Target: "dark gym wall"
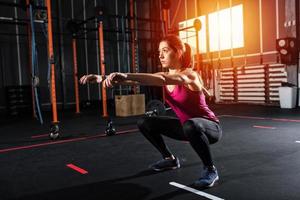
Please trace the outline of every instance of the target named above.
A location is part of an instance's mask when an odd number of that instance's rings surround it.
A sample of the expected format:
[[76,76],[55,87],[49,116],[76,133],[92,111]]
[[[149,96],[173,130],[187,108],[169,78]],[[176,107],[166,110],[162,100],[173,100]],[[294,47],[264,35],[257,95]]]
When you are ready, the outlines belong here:
[[[4,108],[5,104],[5,86],[13,85],[17,85],[25,83],[29,81],[29,79],[26,74],[28,73],[28,69],[26,64],[28,56],[27,55],[27,51],[23,51],[28,48],[26,37],[26,30],[24,26],[18,26],[19,32],[20,57],[21,63],[18,62],[17,47],[17,37],[15,36],[16,30],[16,26],[7,24],[0,23],[0,28],[0,87],[0,108]],[[0,6],[1,17],[15,17],[15,9],[11,7],[4,7]],[[17,9],[16,15],[20,18],[24,18],[23,12]],[[7,2],[12,2],[11,0]]]
[[[66,27],[67,22],[72,19],[72,12],[75,19],[79,22],[84,20],[84,13],[87,19],[95,15],[95,5],[102,6],[107,14],[129,15],[129,1],[119,0],[72,0],[64,1],[52,0],[53,36],[56,76],[56,83],[57,101],[59,106],[72,107],[75,101],[74,92],[73,67],[72,40],[72,35]],[[6,97],[5,88],[8,86],[27,85],[31,84],[28,48],[27,29],[26,25],[19,25],[20,68],[17,57],[17,46],[16,25],[11,25],[0,23],[0,110],[3,111],[6,105],[5,95]],[[104,44],[106,73],[117,71],[128,72],[131,64],[131,47],[129,42],[131,41],[129,30],[123,29],[129,26],[128,20],[119,18],[106,18],[103,20],[104,32]],[[78,73],[79,77],[87,73],[99,73],[99,66],[98,33],[94,31],[83,33],[82,30],[77,38],[77,51]],[[142,32],[138,32],[139,55],[140,71],[148,72],[157,71],[157,61],[152,61],[158,57],[152,53],[151,45],[155,46],[155,54],[157,49],[156,44],[161,36],[161,32],[162,26],[148,23],[150,22],[137,22],[137,27],[143,29],[158,29],[156,33]],[[47,38],[43,33],[42,24],[35,23],[36,35],[36,42],[38,53],[38,57],[40,84],[39,88],[41,101],[44,109],[48,108],[50,104],[47,76],[48,72],[47,49]],[[151,18],[160,19],[159,8],[159,0],[149,0],[145,1],[137,0],[136,5],[137,16],[143,18]],[[101,100],[101,95],[99,92],[99,86],[92,84],[88,86],[80,86],[80,101],[94,101]],[[15,9],[11,7],[0,6],[1,17],[15,17]],[[130,92],[128,87],[117,88],[108,91],[108,98],[112,100],[113,94],[126,94]],[[23,19],[27,19],[26,12],[18,7],[17,12],[17,18]],[[93,29],[97,29],[96,20],[86,24],[86,28]],[[2,2],[11,2],[11,0],[2,0]],[[152,6],[151,13],[148,6]],[[119,35],[117,35],[117,28],[118,27]],[[19,81],[19,74],[21,78]]]

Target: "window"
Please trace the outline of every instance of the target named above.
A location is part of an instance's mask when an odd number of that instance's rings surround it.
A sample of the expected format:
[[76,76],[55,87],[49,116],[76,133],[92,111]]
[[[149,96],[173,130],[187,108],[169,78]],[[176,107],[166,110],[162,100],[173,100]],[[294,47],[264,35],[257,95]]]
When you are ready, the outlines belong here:
[[[209,40],[209,46],[211,52],[216,51],[227,50],[233,48],[240,48],[244,46],[244,41],[243,18],[243,5],[241,4],[230,8],[225,9],[215,12],[208,14]],[[182,40],[190,45],[192,49],[192,53],[195,54],[196,52],[196,34],[194,28],[190,28],[179,32],[179,36]],[[202,23],[202,27],[199,33],[199,41],[200,53],[207,53],[206,42],[206,16],[197,17]],[[194,20],[197,18],[193,18],[179,23],[179,29],[193,26]]]
[[208,15],[209,27],[209,35],[210,51],[214,51],[225,50],[233,48],[239,48],[244,46],[244,42],[243,21],[243,5],[239,5],[231,8],[226,9],[215,12]]

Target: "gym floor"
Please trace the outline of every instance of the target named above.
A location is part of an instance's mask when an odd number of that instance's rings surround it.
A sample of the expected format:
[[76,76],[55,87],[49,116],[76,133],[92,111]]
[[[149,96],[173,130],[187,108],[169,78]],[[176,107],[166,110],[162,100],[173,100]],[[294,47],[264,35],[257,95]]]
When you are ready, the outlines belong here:
[[[187,191],[200,175],[202,163],[188,143],[165,138],[173,153],[179,157],[182,165],[180,169],[162,172],[153,172],[148,169],[148,165],[160,159],[160,155],[139,133],[135,124],[138,117],[115,118],[114,121],[118,134],[114,136],[105,136],[104,132],[106,124],[94,110],[85,110],[79,117],[69,112],[60,117],[61,139],[53,141],[48,139],[48,124],[42,126],[30,118],[19,120],[19,122],[7,120],[5,124],[0,125],[0,200],[19,199],[23,200],[36,199],[42,200],[67,199],[82,199],[86,200],[95,199],[125,200],[142,199],[154,200],[159,199],[183,199],[187,200],[196,199],[237,199],[241,200],[266,199],[286,199],[291,200],[300,199],[299,185],[300,167],[300,109],[281,109],[277,107],[272,107],[248,105],[212,105],[220,119],[223,129],[223,138],[219,143],[212,145],[213,156],[220,175],[220,182],[211,189]],[[179,188],[178,184],[182,184],[185,188]]]

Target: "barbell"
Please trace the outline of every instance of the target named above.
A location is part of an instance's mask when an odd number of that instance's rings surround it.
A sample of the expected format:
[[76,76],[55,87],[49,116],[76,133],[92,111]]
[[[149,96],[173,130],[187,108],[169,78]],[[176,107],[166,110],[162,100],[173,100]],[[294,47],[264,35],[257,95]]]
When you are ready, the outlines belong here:
[[166,111],[172,109],[170,108],[166,108],[164,104],[159,100],[153,99],[155,100],[151,100],[147,103],[146,108],[146,110],[145,115],[150,117],[155,116],[161,116],[166,114]]

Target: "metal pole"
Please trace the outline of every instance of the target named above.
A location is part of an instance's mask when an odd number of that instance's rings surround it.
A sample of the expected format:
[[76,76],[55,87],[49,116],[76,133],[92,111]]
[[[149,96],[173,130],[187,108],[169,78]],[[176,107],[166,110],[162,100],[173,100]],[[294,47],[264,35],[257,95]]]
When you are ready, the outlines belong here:
[[137,14],[138,16],[137,9],[137,1],[134,1],[134,24],[135,40],[135,64],[136,72],[139,72],[139,59],[138,55],[139,51],[138,44],[138,27]]
[[77,42],[75,37],[74,35],[72,41],[73,57],[73,72],[74,84],[75,94],[76,110],[76,114],[79,114],[80,112],[79,99],[79,95],[78,78],[78,74],[77,57]]
[[[126,33],[126,41],[124,41],[126,45],[126,50],[127,56],[126,54],[127,62],[127,72],[130,72],[130,64],[129,49],[129,35],[130,34]],[[125,13],[129,12],[128,11],[128,0],[126,0],[125,7]],[[128,27],[128,20],[125,20],[126,23],[124,24],[126,25],[125,28],[126,30]],[[128,88],[130,87],[127,87],[127,93],[129,89]]]
[[[105,59],[104,48],[103,31],[103,22],[101,21],[99,21],[98,24],[99,41],[100,53],[100,63],[101,75],[105,75]],[[107,100],[106,87],[104,85],[104,81],[102,84],[102,99],[103,113],[103,117],[108,117],[107,106]]]
[[[16,36],[17,50],[17,54],[18,70],[19,84],[21,87],[22,83],[22,69],[21,65],[20,52],[20,44],[19,31],[19,27],[16,23],[15,29],[16,31]],[[18,18],[17,7],[16,8],[15,6],[14,11],[15,18]],[[16,3],[17,0],[13,1]]]
[[[135,57],[134,61],[135,65],[135,72],[139,73],[139,50],[138,37],[138,33],[137,29],[138,27],[137,18],[138,12],[137,14],[137,9],[136,4],[137,2],[138,1],[134,0],[134,26],[135,32],[134,30],[135,34],[135,47],[134,49],[135,53]],[[134,88],[136,89],[136,93],[140,93],[140,88],[141,87],[137,86]]]
[[262,21],[262,0],[259,0],[259,27],[260,35],[259,33],[260,41],[260,64],[263,64],[263,31],[262,33],[263,29],[262,31],[263,26]]
[[[276,0],[276,13],[275,11],[276,15],[276,39],[279,39],[279,3],[278,1],[280,0]],[[276,57],[277,63],[279,63],[280,57],[279,59],[279,54],[278,52]]]
[[[299,28],[300,30],[299,24],[300,26],[300,4],[298,0],[296,0],[295,4],[296,10],[296,17],[295,21],[296,25],[295,23],[296,29],[296,36],[298,42],[300,38],[300,32]],[[298,55],[298,60],[296,68],[296,74],[297,72],[296,76],[297,78],[296,83],[297,91],[296,100],[296,104],[297,102],[299,107],[300,106],[299,91],[300,90],[299,87],[299,66],[300,68],[299,60],[300,56],[299,55],[299,51],[297,51]],[[299,45],[298,48],[299,50]]]
[[[88,55],[87,41],[86,38],[84,42],[85,56],[85,62],[86,74],[90,73],[89,72],[89,68]],[[86,0],[83,0],[83,8],[84,20],[88,19],[87,18],[86,13]],[[90,101],[91,100],[90,95],[90,87],[89,83],[85,85],[87,85],[87,93],[88,101]],[[84,33],[85,38],[87,37],[87,33]],[[84,23],[84,27],[86,30],[86,23]]]
[[51,88],[51,96],[52,114],[53,115],[52,122],[53,124],[57,124],[58,123],[57,114],[56,94],[55,75],[54,54],[53,45],[52,24],[51,3],[51,0],[46,0],[47,6],[48,24],[48,59],[50,60],[51,66],[51,84],[50,82]]
[[59,58],[61,69],[61,76],[62,88],[61,86],[63,97],[63,108],[64,108],[67,102],[67,96],[66,91],[67,91],[66,87],[65,70],[64,53],[64,43],[63,36],[61,33],[63,29],[62,18],[61,1],[57,1],[57,10],[58,14],[57,25],[59,37],[58,43],[59,49]]
[[270,81],[270,75],[269,66],[270,65],[266,64],[264,66],[264,82],[265,80],[264,86],[265,102],[267,104],[271,103],[270,102],[270,84],[269,79]]
[[[28,65],[30,76],[30,81],[32,78],[32,68],[31,70],[32,63],[31,59],[32,55],[31,56],[32,48],[31,43],[32,43],[31,26],[29,20],[27,24],[28,40]],[[36,118],[35,99],[34,92],[34,88],[32,84],[31,84],[32,102],[32,112],[33,118]],[[27,17],[29,18],[30,14],[29,12],[29,8],[30,0],[26,0],[27,9],[26,12]],[[32,83],[32,81],[29,82]]]
[[[134,0],[129,0],[130,2],[130,20],[131,38],[131,71],[132,73],[136,73],[136,61],[135,63],[136,57],[136,50],[135,52],[136,46],[136,33],[134,29],[135,27],[135,23],[134,16],[135,18],[134,7]],[[133,93],[136,94],[137,92],[137,88],[138,87],[134,86],[131,88],[133,89]]]
[[[118,67],[118,71],[121,72],[120,54],[120,46],[119,37],[119,33],[115,33],[117,34],[117,53]],[[117,16],[118,14],[118,0],[115,0],[115,10]],[[117,17],[115,22],[116,24],[116,29],[119,30],[119,20]],[[122,93],[122,88],[120,84],[119,89],[119,95],[123,94]]]
[[[96,60],[97,66],[101,66],[100,65],[99,56],[99,47],[100,49],[99,44],[98,32],[99,31],[95,31],[95,36],[98,40],[95,40],[96,52]],[[101,101],[102,88],[100,84],[98,84],[98,100]],[[95,16],[95,26],[96,30],[98,30],[98,20]],[[98,67],[97,68],[97,74],[101,74],[100,68]],[[94,5],[96,8],[97,4],[97,0],[94,1]]]
[[74,0],[71,0],[71,18],[74,19]]

